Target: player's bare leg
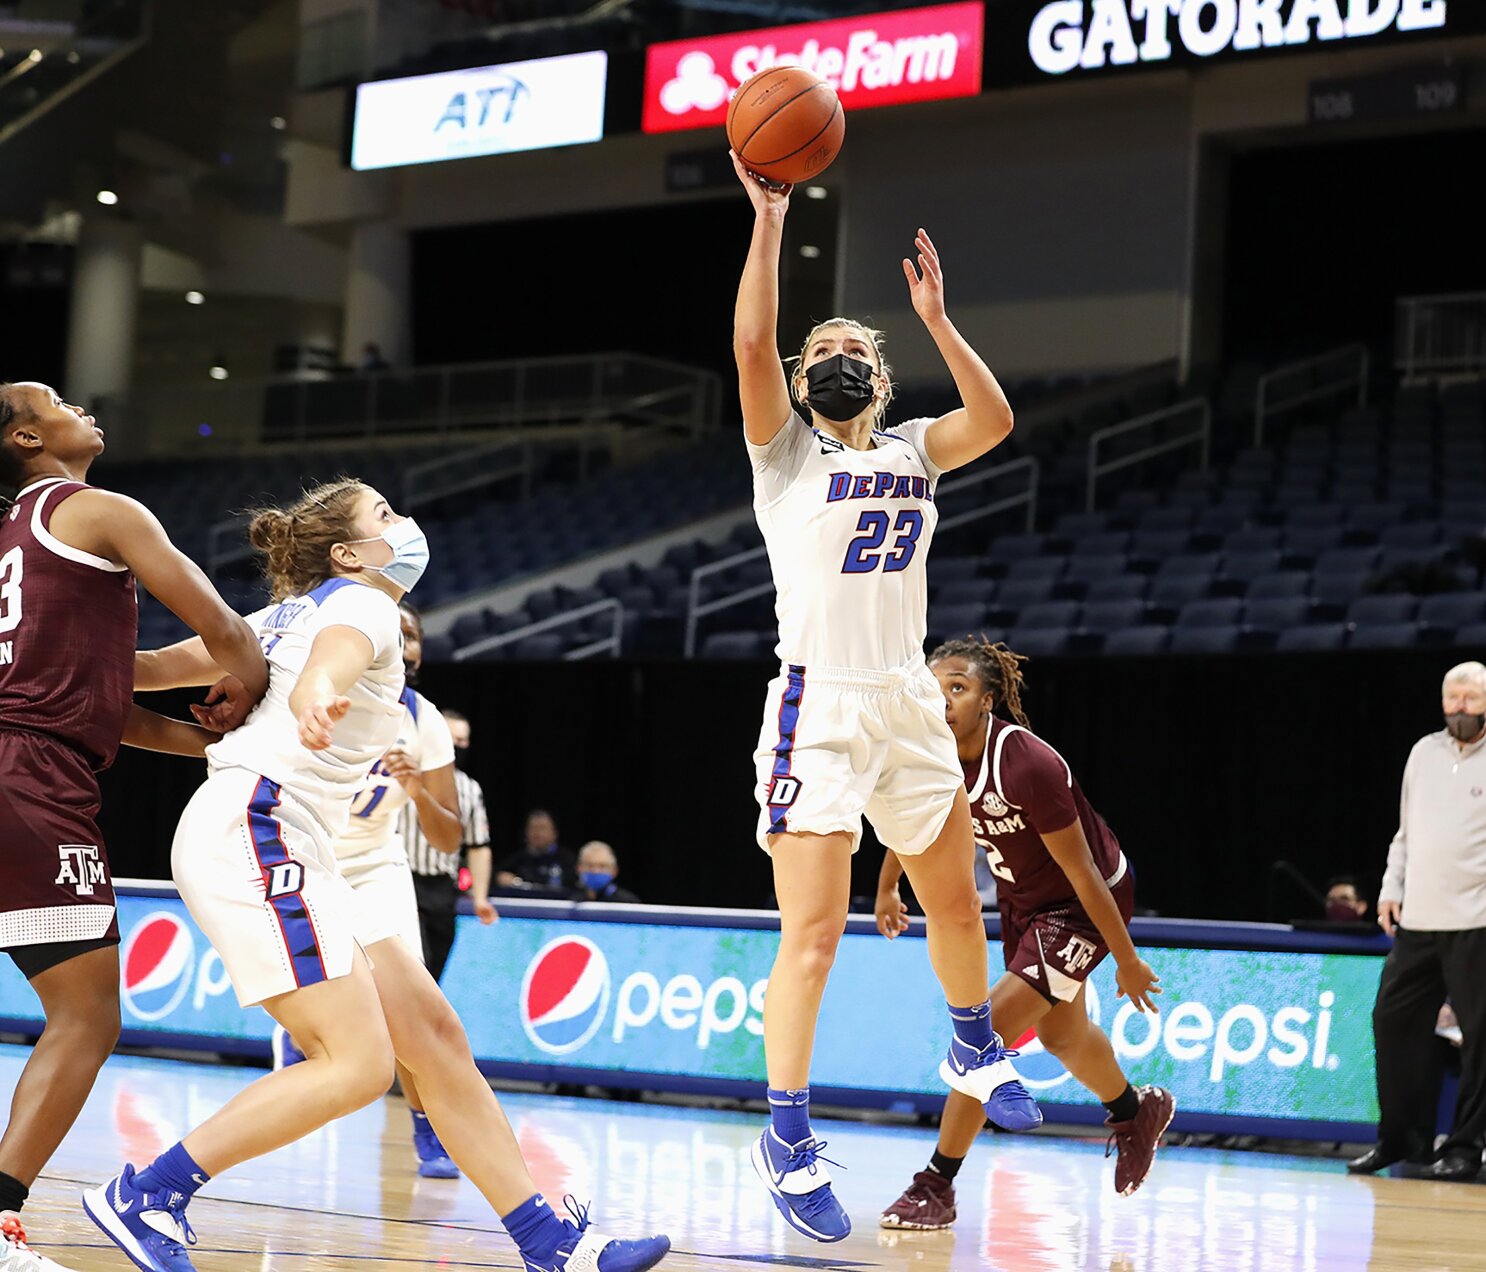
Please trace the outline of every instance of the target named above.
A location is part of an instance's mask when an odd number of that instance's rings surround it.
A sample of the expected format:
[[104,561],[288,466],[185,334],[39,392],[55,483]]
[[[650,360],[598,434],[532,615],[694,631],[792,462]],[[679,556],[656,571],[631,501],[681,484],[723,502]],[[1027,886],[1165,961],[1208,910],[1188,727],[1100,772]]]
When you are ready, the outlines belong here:
[[1039,1035],[1046,1049],[1109,1110],[1111,1145],[1118,1153],[1114,1184],[1120,1195],[1129,1195],[1140,1187],[1152,1166],[1156,1150],[1175,1113],[1175,1098],[1166,1090],[1152,1086],[1133,1089],[1119,1065],[1108,1037],[1088,1018],[1085,1000],[1086,988],[1081,988],[1075,1000],[1055,1006],[1039,1026]]
[[809,1118],[809,1071],[821,1001],[849,911],[852,837],[844,831],[818,835],[787,833],[770,836],[775,888],[781,915],[781,941],[769,979],[764,1012],[764,1035],[771,1123],[752,1148],[752,1162],[783,1217],[794,1229],[816,1240],[828,1242],[845,1239],[851,1223],[831,1190],[831,1176],[818,1151],[825,1145],[814,1137]]
[[[885,1228],[917,1230],[935,1230],[951,1227],[957,1216],[953,1182],[960,1166],[986,1125],[986,1108],[975,1097],[952,1089],[942,1111],[937,1147],[929,1165],[917,1173],[904,1193],[883,1212],[879,1223]],[[1051,1005],[1019,977],[1006,974],[991,989],[992,1018],[1008,1038],[1018,1038],[1047,1018]]]
[[477,1069],[463,1026],[425,967],[396,936],[371,946],[373,974],[401,1071],[412,1075],[411,1093],[422,1105],[446,1149],[499,1214],[506,1214],[538,1191],[525,1165],[516,1138],[489,1085]]
[[458,1178],[461,1172],[444,1147],[428,1116],[413,1074],[399,1058],[396,1065],[398,1083],[409,1107],[413,1128],[414,1147],[419,1160],[418,1169],[420,1176],[431,1178]]
[[75,1122],[93,1086],[98,1073],[118,1039],[120,1027],[118,946],[86,952],[37,974],[29,983],[41,1001],[46,1023],[13,1091],[9,1121],[0,1144],[0,1171],[29,1188]]
[[770,837],[775,888],[781,915],[781,941],[768,983],[764,1014],[764,1036],[769,1086],[783,1091],[807,1087],[820,1004],[850,908],[851,835],[841,832],[829,834],[779,834]]
[[974,845],[968,800],[963,789],[957,791],[952,808],[938,837],[923,854],[899,857],[926,917],[929,958],[950,1006],[971,1008],[986,1002],[989,979],[987,948],[981,901],[974,884]]
[[250,1084],[199,1127],[138,1172],[127,1162],[119,1174],[100,1187],[84,1192],[84,1207],[90,1218],[137,1266],[150,1272],[191,1272],[188,1248],[196,1239],[185,1212],[197,1190],[225,1169],[292,1143],[329,1122],[378,1100],[392,1083],[393,1053],[369,968],[358,949],[350,973],[265,1000],[261,1005],[292,1034],[306,1055],[304,1061],[272,1072]]
[[576,1224],[560,1221],[543,1199],[528,1170],[514,1134],[490,1086],[477,1069],[462,1023],[423,963],[401,939],[394,936],[370,947],[376,981],[395,1053],[414,1079],[414,1088],[448,1152],[494,1208],[530,1267],[592,1267],[601,1271],[637,1272],[657,1264],[671,1248],[667,1237],[617,1242],[590,1230],[584,1208],[575,1211]]
[[974,846],[968,797],[960,786],[940,834],[923,854],[899,856],[926,917],[929,954],[947,1001],[955,1035],[940,1071],[947,1085],[982,1100],[991,1119],[1008,1130],[1026,1130],[1041,1124],[1041,1114],[1004,1053],[1001,1038],[994,1030],[992,1005],[988,993],[988,957],[980,899],[974,885]]

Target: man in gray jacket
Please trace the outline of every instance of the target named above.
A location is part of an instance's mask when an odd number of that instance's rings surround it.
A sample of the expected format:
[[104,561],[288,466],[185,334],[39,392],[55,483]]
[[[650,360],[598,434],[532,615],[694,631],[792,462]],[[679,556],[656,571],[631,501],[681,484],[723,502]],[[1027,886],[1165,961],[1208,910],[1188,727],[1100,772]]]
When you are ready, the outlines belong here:
[[[1444,729],[1421,738],[1411,750],[1403,778],[1399,829],[1392,842],[1378,904],[1378,924],[1396,940],[1384,966],[1373,1014],[1380,1118],[1378,1144],[1348,1165],[1352,1173],[1372,1173],[1404,1159],[1404,1174],[1437,1180],[1470,1181],[1479,1174],[1486,1138],[1486,665],[1469,661],[1450,670],[1443,683]],[[1433,1144],[1442,1072],[1442,1051],[1433,1033],[1441,1006],[1448,996],[1463,1032],[1459,1091],[1452,1131],[1436,1155]]]

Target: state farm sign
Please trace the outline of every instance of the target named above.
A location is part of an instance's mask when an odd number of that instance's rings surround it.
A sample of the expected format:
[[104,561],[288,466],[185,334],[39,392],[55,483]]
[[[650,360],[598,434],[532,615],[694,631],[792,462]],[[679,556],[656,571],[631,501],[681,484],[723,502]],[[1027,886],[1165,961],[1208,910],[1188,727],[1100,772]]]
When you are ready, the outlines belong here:
[[974,95],[981,90],[984,3],[975,1],[652,45],[648,50],[642,128],[650,134],[723,124],[729,99],[741,83],[759,71],[778,65],[800,65],[832,83],[847,109]]

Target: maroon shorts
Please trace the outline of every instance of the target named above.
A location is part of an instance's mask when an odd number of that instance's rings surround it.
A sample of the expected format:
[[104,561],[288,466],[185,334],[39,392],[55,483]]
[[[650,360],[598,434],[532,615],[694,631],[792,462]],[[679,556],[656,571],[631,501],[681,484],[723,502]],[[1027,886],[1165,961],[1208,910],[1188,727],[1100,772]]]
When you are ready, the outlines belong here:
[[0,729],[0,876],[0,949],[80,942],[118,943],[119,936],[114,893],[105,850],[96,822],[100,801],[98,782],[87,758],[66,744],[37,733]]
[[[1089,974],[1103,961],[1110,951],[1091,919],[1077,899],[1036,911],[1021,914],[1007,906],[1001,907],[1003,953],[1007,972],[1018,976],[1053,1004],[1074,1000]],[[1133,913],[1134,881],[1128,865],[1122,878],[1111,889],[1122,919],[1128,925]]]

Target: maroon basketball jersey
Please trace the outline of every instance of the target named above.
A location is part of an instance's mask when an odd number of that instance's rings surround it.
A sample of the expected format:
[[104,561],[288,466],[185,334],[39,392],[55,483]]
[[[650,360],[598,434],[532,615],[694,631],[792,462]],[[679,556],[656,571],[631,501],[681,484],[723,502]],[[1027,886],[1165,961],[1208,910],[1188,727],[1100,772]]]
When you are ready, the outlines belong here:
[[976,843],[988,854],[1000,905],[1028,913],[1077,899],[1072,884],[1048,851],[1040,835],[1065,829],[1076,820],[1081,823],[1097,869],[1111,883],[1123,872],[1121,848],[1114,834],[1086,799],[1065,760],[1051,746],[1026,729],[991,716],[985,752],[980,761],[964,765]]
[[29,485],[0,517],[0,728],[30,731],[55,738],[85,755],[95,770],[106,768],[114,760],[131,707],[137,630],[137,606],[133,577],[127,569],[63,543],[50,533],[49,525],[56,508],[87,485],[60,478],[47,478]]

